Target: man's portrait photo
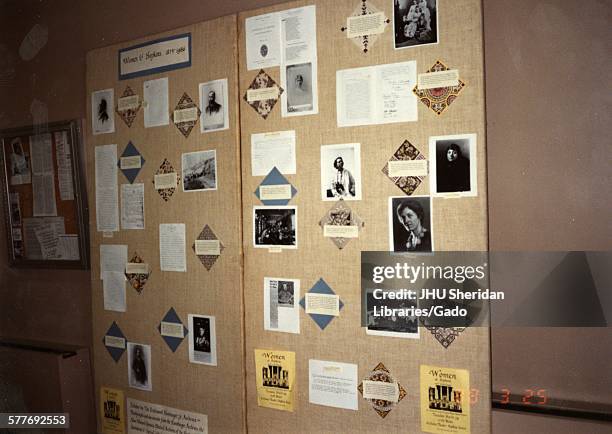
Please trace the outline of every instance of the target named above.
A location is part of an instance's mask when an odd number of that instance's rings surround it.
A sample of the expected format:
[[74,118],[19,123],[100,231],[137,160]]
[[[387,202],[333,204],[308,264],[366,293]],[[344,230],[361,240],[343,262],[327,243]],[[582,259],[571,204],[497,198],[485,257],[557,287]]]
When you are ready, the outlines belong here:
[[223,130],[229,128],[228,110],[227,79],[222,79],[205,83],[201,83],[199,87],[201,114],[201,133]]

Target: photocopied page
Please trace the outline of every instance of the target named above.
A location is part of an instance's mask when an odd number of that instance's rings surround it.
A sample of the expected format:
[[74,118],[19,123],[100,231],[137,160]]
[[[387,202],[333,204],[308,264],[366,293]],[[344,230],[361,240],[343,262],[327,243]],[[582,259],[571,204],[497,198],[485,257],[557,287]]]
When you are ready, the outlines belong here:
[[57,212],[54,181],[54,170],[53,161],[52,138],[50,133],[30,137],[30,146],[32,162],[32,183],[33,205],[33,216],[56,216]]
[[117,183],[117,147],[114,143],[110,145],[96,146],[95,151],[95,190],[97,231],[119,231],[119,213]]
[[336,92],[337,122],[339,127],[381,124],[418,121],[417,98],[410,90],[415,86],[417,78],[416,69],[416,60],[397,63],[336,71]]
[[291,130],[289,131],[284,131],[256,134],[251,134],[251,160],[252,176],[266,176],[275,166],[282,174],[296,174],[296,144],[295,131]]
[[352,410],[358,410],[358,395],[357,391],[358,383],[358,366],[354,364],[309,359],[309,403]]
[[267,276],[264,280],[264,329],[267,330],[300,334],[299,308],[298,302],[300,298],[300,281],[295,279],[277,278],[269,278]]
[[168,85],[168,77],[164,77],[160,79],[145,81],[143,86],[144,112],[144,124],[146,128],[168,125],[169,123],[169,108]]
[[60,132],[55,132],[54,134],[56,146],[56,157],[58,168],[58,181],[61,200],[74,200],[74,191],[72,175],[72,159],[70,147],[68,143],[67,134],[65,130]]
[[122,229],[145,229],[144,214],[144,184],[140,183],[135,184],[121,184],[121,223]]
[[160,255],[160,266],[162,271],[186,272],[185,241],[185,224],[159,224]]
[[124,272],[128,254],[127,251],[127,245],[118,245],[102,244],[100,247],[100,277],[102,280],[104,272]]
[[279,65],[281,56],[280,51],[280,18],[278,13],[271,13],[248,18],[245,21],[247,69],[250,70],[275,67]]

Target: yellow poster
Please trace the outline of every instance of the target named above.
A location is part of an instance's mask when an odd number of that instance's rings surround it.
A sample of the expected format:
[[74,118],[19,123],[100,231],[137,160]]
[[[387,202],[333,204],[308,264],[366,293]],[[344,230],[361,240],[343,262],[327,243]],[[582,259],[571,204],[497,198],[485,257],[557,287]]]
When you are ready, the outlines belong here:
[[102,426],[103,434],[125,434],[124,421],[124,398],[123,391],[104,387],[101,387],[100,392],[100,407]]
[[449,433],[470,434],[469,370],[446,368],[424,365],[420,365],[420,372],[421,431],[437,434],[441,433],[445,434]]
[[255,358],[258,404],[260,406],[293,412],[294,387],[295,377],[295,353],[287,351],[261,350],[255,349]]

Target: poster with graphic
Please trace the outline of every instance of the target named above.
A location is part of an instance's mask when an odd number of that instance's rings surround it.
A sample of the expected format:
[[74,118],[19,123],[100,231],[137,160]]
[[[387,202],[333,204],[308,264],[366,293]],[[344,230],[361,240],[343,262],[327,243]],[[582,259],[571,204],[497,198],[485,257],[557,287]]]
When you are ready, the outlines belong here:
[[103,434],[125,434],[124,419],[125,421],[124,400],[123,391],[105,387],[101,387],[100,392],[100,409]]
[[295,368],[295,353],[288,351],[265,350],[255,349],[256,380],[257,388],[258,406],[293,412],[294,398]]
[[470,434],[469,370],[446,368],[425,365],[420,365],[420,372],[421,430],[428,433],[461,434]]

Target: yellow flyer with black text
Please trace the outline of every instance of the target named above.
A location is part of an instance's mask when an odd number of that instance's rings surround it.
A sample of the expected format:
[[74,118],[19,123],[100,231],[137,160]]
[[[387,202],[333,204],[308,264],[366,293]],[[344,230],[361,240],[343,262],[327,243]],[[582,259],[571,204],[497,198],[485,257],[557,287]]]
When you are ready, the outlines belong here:
[[101,387],[100,392],[100,405],[102,428],[104,434],[125,434],[124,421],[124,398],[123,391],[105,387]]
[[295,353],[288,351],[265,350],[255,349],[255,357],[258,404],[260,406],[293,412],[295,370]]
[[470,434],[469,370],[446,368],[424,365],[420,365],[420,372],[421,431],[438,434]]

